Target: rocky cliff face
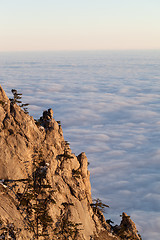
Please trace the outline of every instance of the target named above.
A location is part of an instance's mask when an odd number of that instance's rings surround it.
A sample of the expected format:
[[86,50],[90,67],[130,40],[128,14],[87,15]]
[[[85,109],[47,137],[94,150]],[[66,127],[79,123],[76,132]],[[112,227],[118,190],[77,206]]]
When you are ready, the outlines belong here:
[[87,168],[88,164],[86,154],[82,152],[79,156],[75,156],[72,152],[67,141],[64,140],[62,129],[59,123],[54,120],[53,115],[53,111],[50,109],[44,112],[42,117],[37,121],[23,111],[16,103],[16,101],[10,101],[0,85],[0,239],[76,239],[82,239],[86,240],[97,239],[141,239],[137,232],[135,225],[125,213],[123,213],[121,225],[113,227],[108,223],[107,224],[101,211],[102,202],[93,203],[91,197],[90,174]]

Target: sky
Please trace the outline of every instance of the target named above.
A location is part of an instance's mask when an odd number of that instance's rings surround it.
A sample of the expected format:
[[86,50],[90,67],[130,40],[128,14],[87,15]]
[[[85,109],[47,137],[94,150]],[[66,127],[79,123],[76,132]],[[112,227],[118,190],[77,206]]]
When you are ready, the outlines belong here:
[[0,0],[0,51],[44,51],[67,50],[92,50],[143,49],[160,49],[160,13],[159,15],[160,4],[160,0],[80,0],[26,0]]

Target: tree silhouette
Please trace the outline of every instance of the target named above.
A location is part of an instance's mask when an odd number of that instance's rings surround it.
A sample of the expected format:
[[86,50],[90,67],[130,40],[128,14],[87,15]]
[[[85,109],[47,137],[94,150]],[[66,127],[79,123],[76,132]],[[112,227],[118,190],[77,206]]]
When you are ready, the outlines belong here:
[[95,199],[94,199],[92,204],[90,204],[93,210],[96,214],[100,214],[98,213],[100,212],[104,213],[105,212],[104,208],[107,208],[105,207],[109,208],[109,206],[103,203],[102,202],[99,198]]
[[29,113],[28,110],[27,106],[30,105],[28,103],[24,104],[24,102],[23,104],[21,100],[22,98],[22,93],[18,93],[16,89],[12,89],[11,91],[13,95],[13,98],[8,99],[10,100],[12,105],[14,105],[16,102],[21,108],[22,106],[22,108],[27,115]]

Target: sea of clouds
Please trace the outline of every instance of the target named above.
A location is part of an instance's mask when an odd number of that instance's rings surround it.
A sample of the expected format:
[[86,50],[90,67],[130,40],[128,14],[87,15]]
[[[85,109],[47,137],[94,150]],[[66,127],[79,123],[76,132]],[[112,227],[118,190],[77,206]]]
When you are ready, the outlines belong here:
[[106,219],[110,218],[118,225],[120,221],[120,214],[124,211],[134,220],[141,235],[144,240],[159,240],[160,228],[160,100],[159,96],[160,90],[160,51],[97,51],[93,52],[85,52],[11,53],[0,53],[0,83],[10,98],[12,87],[23,93],[23,103],[30,103],[29,107],[29,111],[37,120],[41,115],[43,110],[51,107],[54,112],[54,118],[61,121],[65,139],[70,142],[72,151],[77,155],[84,150],[90,163],[89,168],[91,174],[92,194],[93,198],[99,198],[111,207],[106,210]]

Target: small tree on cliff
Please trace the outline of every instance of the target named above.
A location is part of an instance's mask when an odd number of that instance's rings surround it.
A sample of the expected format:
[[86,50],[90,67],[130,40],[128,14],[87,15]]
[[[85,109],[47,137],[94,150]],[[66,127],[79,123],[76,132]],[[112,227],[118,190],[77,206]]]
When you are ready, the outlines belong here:
[[104,213],[105,212],[104,208],[107,208],[105,207],[109,208],[109,206],[103,203],[102,202],[99,198],[95,199],[94,199],[92,204],[90,204],[94,212],[97,214],[100,212]]
[[12,89],[11,91],[13,95],[13,98],[8,99],[10,100],[12,105],[14,105],[16,103],[21,107],[22,107],[25,113],[28,114],[29,113],[28,110],[27,106],[30,105],[28,103],[24,104],[24,102],[23,104],[21,100],[22,96],[22,93],[18,93],[16,89]]

